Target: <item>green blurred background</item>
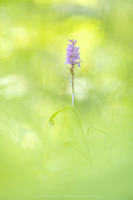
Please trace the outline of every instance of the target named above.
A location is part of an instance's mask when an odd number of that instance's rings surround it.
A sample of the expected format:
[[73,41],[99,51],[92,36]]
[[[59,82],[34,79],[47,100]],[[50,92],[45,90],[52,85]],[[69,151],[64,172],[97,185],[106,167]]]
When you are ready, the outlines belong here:
[[[133,149],[133,88],[133,0],[97,0],[1,0],[0,3],[0,200],[30,200],[39,198],[48,199],[90,199],[113,200],[133,200],[133,163],[132,159]],[[71,85],[69,79],[70,75],[68,70],[64,64],[67,44],[67,40],[72,38],[77,40],[77,45],[81,50],[81,69],[77,68],[75,79],[76,107],[83,129],[85,136],[87,136],[88,127],[91,126],[103,131],[115,139],[115,144],[112,148],[108,148],[112,142],[109,136],[105,139],[105,135],[93,129],[90,130],[91,135],[88,140],[89,149],[91,158],[89,162],[84,159],[81,154],[77,152],[72,148],[62,145],[62,143],[73,141],[77,141],[85,152],[87,150],[76,118],[72,110],[66,110],[58,114],[54,119],[55,125],[51,127],[49,124],[49,119],[53,113],[68,106],[71,106]]]

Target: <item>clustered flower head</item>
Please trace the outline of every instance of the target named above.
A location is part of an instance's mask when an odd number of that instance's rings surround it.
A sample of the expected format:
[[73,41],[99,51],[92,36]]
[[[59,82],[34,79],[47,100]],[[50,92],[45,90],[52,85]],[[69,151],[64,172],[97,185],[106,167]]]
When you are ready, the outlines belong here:
[[70,66],[70,70],[73,74],[74,67],[77,65],[78,67],[82,67],[80,65],[81,61],[79,55],[81,54],[77,51],[80,50],[78,46],[77,48],[75,45],[77,41],[78,40],[74,40],[76,41],[68,39],[69,42],[70,40],[71,44],[68,44],[68,47],[66,48],[67,52],[66,55],[67,55],[65,64],[70,64],[71,68]]

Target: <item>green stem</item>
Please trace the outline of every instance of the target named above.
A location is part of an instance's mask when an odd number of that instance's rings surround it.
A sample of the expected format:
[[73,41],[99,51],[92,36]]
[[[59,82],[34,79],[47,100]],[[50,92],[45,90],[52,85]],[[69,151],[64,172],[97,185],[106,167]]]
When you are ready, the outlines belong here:
[[74,111],[77,117],[80,128],[84,141],[89,155],[90,155],[89,149],[87,144],[87,140],[85,138],[82,127],[80,121],[77,111],[74,109]]
[[72,73],[72,91],[74,94],[74,75]]
[[75,99],[74,86],[74,74],[72,74],[72,105],[73,109],[75,105],[74,102],[75,104]]
[[87,143],[87,140],[85,138],[82,127],[80,121],[78,114],[75,108],[75,99],[74,86],[74,74],[72,74],[72,93],[73,91],[72,96],[72,107],[77,117],[81,132],[86,146],[88,153],[88,155],[89,153],[90,155],[89,150]]

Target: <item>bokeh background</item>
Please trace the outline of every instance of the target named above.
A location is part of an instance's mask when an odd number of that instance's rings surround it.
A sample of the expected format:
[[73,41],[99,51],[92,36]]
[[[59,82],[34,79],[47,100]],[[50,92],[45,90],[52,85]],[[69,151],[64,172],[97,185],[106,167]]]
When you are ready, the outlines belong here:
[[[38,198],[49,199],[90,199],[113,200],[133,200],[133,163],[132,159],[133,149],[133,74],[133,0],[1,0],[0,3],[0,197],[1,200],[30,200]],[[68,39],[73,39],[77,40],[77,45],[80,49],[82,63],[80,68],[76,70],[75,81],[76,107],[84,133],[86,138],[88,127],[92,126],[108,134],[108,138],[107,136],[91,128],[87,140],[90,153],[90,158],[88,162],[82,155],[81,151],[69,145],[64,146],[63,144],[73,140],[78,143],[84,152],[87,152],[77,119],[74,113],[71,109],[65,110],[59,113],[54,119],[54,126],[49,126],[49,119],[55,112],[71,105],[71,84],[69,80],[71,76],[67,68],[64,64],[65,60],[65,56]],[[111,137],[115,141],[115,145],[110,148],[112,144]]]

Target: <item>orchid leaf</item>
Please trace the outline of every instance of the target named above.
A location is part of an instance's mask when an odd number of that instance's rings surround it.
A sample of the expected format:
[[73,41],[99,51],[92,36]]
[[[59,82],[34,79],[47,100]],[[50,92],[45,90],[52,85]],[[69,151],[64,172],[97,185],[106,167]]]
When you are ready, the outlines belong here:
[[[110,143],[111,143],[108,147],[108,148],[112,148],[114,146],[115,142],[114,138],[108,134],[100,130],[95,128],[95,127],[90,126],[89,128],[88,126],[87,139],[90,134],[90,130],[91,128],[101,133],[106,136],[104,140],[104,144],[106,140],[107,142],[107,138],[110,138]],[[106,144],[105,146],[107,146]],[[90,141],[90,138],[89,139]]]
[[54,124],[54,119],[53,121],[54,118],[58,113],[70,108],[72,107],[67,107],[65,108],[60,110],[56,112],[51,116],[49,120],[49,123],[52,127]]
[[74,141],[70,141],[70,142],[63,143],[64,146],[71,147],[72,148],[78,153],[85,159],[88,161],[89,161],[89,156],[81,147],[78,143]]

